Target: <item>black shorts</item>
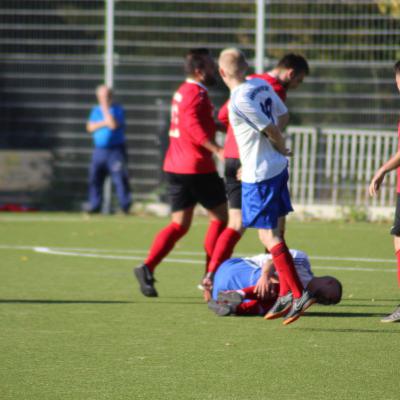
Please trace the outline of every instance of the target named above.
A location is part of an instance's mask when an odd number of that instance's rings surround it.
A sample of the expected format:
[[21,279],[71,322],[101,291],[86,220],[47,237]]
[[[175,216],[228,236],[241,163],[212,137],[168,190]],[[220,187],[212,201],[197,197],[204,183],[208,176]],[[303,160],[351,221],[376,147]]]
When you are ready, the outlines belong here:
[[226,202],[226,196],[223,181],[216,172],[204,174],[177,174],[167,172],[166,174],[168,185],[168,194],[172,211],[172,212],[179,211],[192,207],[199,203],[205,208],[209,210],[214,208]]
[[237,179],[237,173],[241,165],[240,160],[233,158],[226,158],[225,161],[225,172],[224,170],[226,192],[228,200],[229,208],[236,209],[241,209],[241,181]]
[[397,192],[396,208],[395,212],[395,216],[392,228],[391,229],[390,233],[395,236],[400,236],[400,194],[398,193]]

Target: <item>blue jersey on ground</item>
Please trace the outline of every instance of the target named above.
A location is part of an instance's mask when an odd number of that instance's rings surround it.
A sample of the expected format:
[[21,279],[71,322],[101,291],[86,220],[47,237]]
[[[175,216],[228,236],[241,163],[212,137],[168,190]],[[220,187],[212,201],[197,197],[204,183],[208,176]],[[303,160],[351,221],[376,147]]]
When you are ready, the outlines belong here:
[[[215,274],[212,293],[212,299],[217,300],[219,291],[237,290],[256,285],[262,273],[262,267],[266,262],[272,258],[270,254],[262,254],[249,258],[237,258],[229,259],[222,263]],[[313,277],[309,260],[307,254],[301,251],[293,249],[289,249],[293,259],[296,271],[303,286],[306,287]]]
[[261,274],[261,268],[256,264],[248,260],[241,258],[234,258],[228,260],[221,264],[216,273],[214,278],[212,296],[214,300],[217,300],[218,294],[219,291],[234,290],[242,289],[256,284]]
[[[125,143],[125,138],[124,134],[125,128],[125,116],[124,109],[120,105],[116,104],[112,104],[109,109],[111,114],[118,124],[117,128],[113,130],[107,127],[103,127],[96,130],[93,134],[93,138],[94,144],[96,148],[108,148],[115,147],[121,145]],[[89,117],[89,122],[100,122],[104,120],[103,111],[102,113],[101,107],[97,105],[92,110]]]

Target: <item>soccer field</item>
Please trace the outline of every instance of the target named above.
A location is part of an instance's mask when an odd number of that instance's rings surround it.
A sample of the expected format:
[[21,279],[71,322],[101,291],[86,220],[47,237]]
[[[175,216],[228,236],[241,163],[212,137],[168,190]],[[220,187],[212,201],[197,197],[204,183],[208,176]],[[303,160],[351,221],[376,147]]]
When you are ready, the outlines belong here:
[[[334,275],[343,282],[343,301],[337,306],[313,306],[299,321],[284,327],[281,320],[267,321],[257,317],[218,317],[206,308],[197,286],[203,273],[202,243],[207,224],[205,218],[197,218],[191,230],[156,271],[158,298],[144,298],[139,291],[131,271],[144,257],[155,232],[165,224],[166,219],[151,217],[86,217],[76,214],[0,215],[1,240],[0,295],[0,400],[93,399],[210,399],[214,400],[277,399],[399,399],[400,324],[381,324],[380,318],[393,310],[400,298],[397,286],[396,268],[387,224],[289,221],[287,235],[289,246],[309,253],[315,275]],[[237,246],[236,254],[254,255],[262,251],[255,231],[249,231]]]

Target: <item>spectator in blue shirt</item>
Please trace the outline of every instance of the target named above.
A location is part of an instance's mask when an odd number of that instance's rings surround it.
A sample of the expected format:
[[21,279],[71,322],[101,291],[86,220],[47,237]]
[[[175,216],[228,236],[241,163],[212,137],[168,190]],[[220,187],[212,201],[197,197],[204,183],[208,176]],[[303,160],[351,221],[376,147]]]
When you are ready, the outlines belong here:
[[125,140],[125,118],[124,109],[119,105],[112,102],[112,90],[105,85],[99,85],[96,90],[96,95],[99,103],[92,110],[89,117],[86,128],[93,138],[94,147],[89,174],[89,213],[95,213],[100,211],[102,203],[103,186],[106,177],[110,175],[115,188],[121,209],[128,214],[132,202],[132,198],[129,186]]

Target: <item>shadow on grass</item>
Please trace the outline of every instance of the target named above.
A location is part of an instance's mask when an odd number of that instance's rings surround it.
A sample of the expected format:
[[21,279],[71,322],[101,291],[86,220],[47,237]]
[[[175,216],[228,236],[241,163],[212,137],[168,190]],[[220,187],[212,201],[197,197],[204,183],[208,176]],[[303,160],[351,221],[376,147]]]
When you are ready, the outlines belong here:
[[354,317],[352,318],[369,317],[382,317],[386,315],[387,314],[381,313],[364,313],[354,312],[356,313],[348,312],[308,312],[302,317],[330,317],[345,318],[349,318]]
[[[386,310],[389,306],[386,304],[377,304],[373,302],[368,303],[370,304],[339,304],[335,305],[335,309],[337,307],[354,308],[353,307],[374,308],[386,308]],[[399,303],[394,303],[397,304]]]
[[48,300],[42,299],[0,299],[0,304],[58,304],[125,304],[134,303],[131,301],[123,301],[101,300],[54,300],[46,299]]
[[329,328],[325,329],[321,328],[300,328],[294,328],[303,331],[318,332],[339,333],[366,333],[368,334],[375,333],[382,334],[380,333],[387,334],[400,334],[399,330],[393,331],[395,330],[373,329],[365,329],[337,328]]
[[[371,302],[372,298],[342,298],[342,300],[343,302],[348,301],[367,301]],[[400,304],[400,298],[394,299],[387,299],[373,298],[374,300],[374,302],[399,302]]]

